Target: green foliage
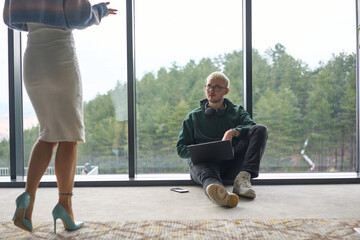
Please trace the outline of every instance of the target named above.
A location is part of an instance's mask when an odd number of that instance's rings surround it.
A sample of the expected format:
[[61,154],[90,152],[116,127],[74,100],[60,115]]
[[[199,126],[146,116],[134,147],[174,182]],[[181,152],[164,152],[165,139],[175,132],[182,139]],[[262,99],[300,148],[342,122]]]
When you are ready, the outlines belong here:
[[269,133],[269,138],[267,144],[267,155],[272,158],[279,159],[286,158],[291,155],[293,151],[298,150],[302,140],[301,131],[301,117],[300,110],[297,103],[297,98],[289,88],[280,88],[279,92],[277,93],[269,89],[265,93],[260,99],[256,106],[257,107],[254,112],[254,117],[256,121],[267,126]]
[[28,165],[29,160],[32,148],[36,141],[37,141],[39,133],[39,126],[36,126],[29,129],[24,130],[24,166],[27,167]]
[[86,129],[86,143],[82,144],[79,144],[79,154],[78,165],[83,165],[88,162],[92,165],[100,165],[104,161],[110,159],[114,159],[114,163],[110,164],[114,169],[117,168],[114,155],[112,151],[112,147],[114,136],[115,112],[114,106],[112,102],[110,93],[102,95],[98,95],[92,100],[84,104],[84,117]]
[[[329,61],[315,69],[310,69],[305,63],[290,56],[283,45],[277,43],[273,49],[268,49],[263,57],[257,50],[253,50],[253,89],[254,121],[267,126],[269,133],[266,151],[262,161],[261,172],[308,171],[308,166],[300,154],[305,140],[309,138],[309,143],[305,150],[316,166],[315,171],[328,171],[333,170],[350,171],[355,169],[356,80],[356,58],[354,53],[348,55],[343,52],[333,56]],[[182,67],[175,63],[169,68],[161,68],[155,73],[147,73],[137,81],[136,115],[137,119],[137,169],[139,173],[188,173],[187,160],[178,158],[176,151],[177,138],[183,120],[189,111],[199,106],[199,101],[204,98],[204,86],[206,77],[213,71],[224,71],[231,81],[230,91],[227,97],[237,104],[242,104],[243,92],[242,73],[242,51],[234,51],[212,59],[205,58],[196,63],[193,59]],[[79,144],[78,165],[88,163],[99,166],[100,174],[127,173],[127,121],[119,121],[115,119],[115,109],[111,94],[116,90],[126,90],[126,85],[118,83],[115,87],[105,94],[99,95],[84,104],[86,135],[86,143]],[[37,138],[39,128],[35,127],[24,131],[24,149],[26,165],[32,147]],[[4,139],[0,144],[0,167],[9,165],[9,141]],[[116,155],[113,150],[119,151]]]
[[[346,55],[341,53],[338,55],[334,55],[328,63],[320,69],[312,84],[312,90],[309,95],[308,108],[309,113],[306,117],[306,121],[310,127],[311,145],[312,151],[311,157],[319,158],[319,166],[322,170],[332,168],[337,169],[338,149],[342,148],[342,154],[341,158],[344,158],[344,149],[348,148],[351,152],[354,148],[353,144],[346,143],[344,139],[354,136],[355,130],[356,114],[355,69],[355,54]],[[353,157],[348,156],[350,163]],[[348,166],[352,169],[354,166]]]
[[1,142],[0,140],[0,167],[10,167],[10,163],[9,159],[10,159],[9,141],[5,139],[4,138]]

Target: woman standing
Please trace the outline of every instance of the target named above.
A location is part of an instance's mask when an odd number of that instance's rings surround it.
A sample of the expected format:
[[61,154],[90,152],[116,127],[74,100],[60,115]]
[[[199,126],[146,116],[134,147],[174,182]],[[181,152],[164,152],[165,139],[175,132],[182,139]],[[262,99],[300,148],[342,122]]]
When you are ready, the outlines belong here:
[[27,46],[24,56],[24,84],[37,116],[40,127],[39,137],[32,150],[29,162],[25,192],[16,199],[16,210],[13,220],[15,225],[27,231],[32,231],[32,215],[36,192],[41,179],[50,163],[54,151],[57,147],[55,158],[55,171],[59,193],[59,200],[52,213],[54,221],[54,229],[56,233],[56,220],[61,219],[66,230],[75,230],[81,227],[83,223],[74,221],[71,198],[73,190],[77,156],[77,142],[85,142],[85,133],[83,116],[82,85],[72,32],[73,29],[83,29],[94,24],[99,24],[103,17],[116,14],[118,10],[108,8],[109,2],[96,4],[92,6],[88,0],[6,0],[3,15],[5,23],[10,27],[19,30],[28,31],[28,39]]

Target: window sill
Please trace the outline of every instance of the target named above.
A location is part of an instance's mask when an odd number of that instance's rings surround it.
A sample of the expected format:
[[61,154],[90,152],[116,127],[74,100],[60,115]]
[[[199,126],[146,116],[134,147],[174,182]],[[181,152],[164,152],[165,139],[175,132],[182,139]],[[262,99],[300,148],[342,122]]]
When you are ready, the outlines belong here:
[[[196,184],[190,179],[190,174],[139,174],[134,178],[130,178],[125,174],[120,175],[75,175],[75,187],[82,187],[119,186],[151,186],[192,185]],[[328,184],[351,183],[360,183],[360,177],[359,173],[353,172],[338,172],[334,173],[266,173],[260,174],[258,178],[252,180],[253,185],[280,185],[303,184]],[[9,176],[0,177],[0,187],[25,187],[26,178],[20,178],[15,181],[10,180]],[[56,177],[53,175],[44,175],[41,180],[40,187],[56,187]],[[233,183],[225,180],[225,184],[231,184]]]

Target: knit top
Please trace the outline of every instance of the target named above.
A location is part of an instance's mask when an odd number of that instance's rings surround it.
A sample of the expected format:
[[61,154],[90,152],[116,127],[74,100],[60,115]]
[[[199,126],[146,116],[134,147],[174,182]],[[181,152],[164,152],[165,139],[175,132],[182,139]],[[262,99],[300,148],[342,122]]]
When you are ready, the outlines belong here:
[[100,3],[92,6],[88,0],[5,0],[3,15],[4,22],[11,28],[24,31],[28,31],[27,23],[31,22],[36,23],[44,24],[56,27],[68,29],[83,29],[94,24],[99,24],[102,18],[108,15],[108,9],[105,3]]

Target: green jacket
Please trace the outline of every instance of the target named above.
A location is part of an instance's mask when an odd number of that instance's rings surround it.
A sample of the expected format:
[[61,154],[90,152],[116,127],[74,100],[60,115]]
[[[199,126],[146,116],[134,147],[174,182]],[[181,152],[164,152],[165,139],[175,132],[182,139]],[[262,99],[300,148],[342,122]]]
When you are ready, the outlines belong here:
[[193,110],[189,113],[183,121],[182,127],[179,134],[177,145],[177,151],[179,156],[183,158],[190,158],[189,152],[187,147],[188,145],[221,140],[223,137],[226,131],[232,128],[236,128],[240,133],[239,137],[234,137],[232,141],[232,145],[235,146],[241,138],[245,136],[249,129],[256,124],[250,117],[249,113],[241,106],[236,105],[224,97],[224,102],[227,106],[225,110],[225,114],[221,117],[214,115],[209,116],[205,115],[205,104],[209,101],[206,99],[200,101],[200,107]]

